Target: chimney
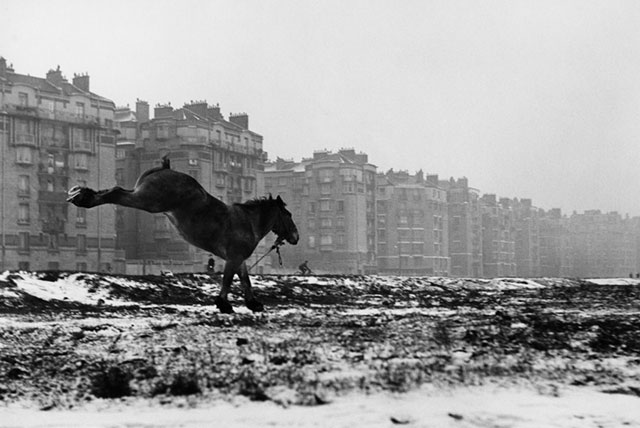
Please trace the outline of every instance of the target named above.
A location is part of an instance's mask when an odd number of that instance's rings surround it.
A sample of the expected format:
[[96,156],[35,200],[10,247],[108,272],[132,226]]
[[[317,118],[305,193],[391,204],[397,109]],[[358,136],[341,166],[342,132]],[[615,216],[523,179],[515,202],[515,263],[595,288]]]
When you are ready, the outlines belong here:
[[437,186],[439,183],[439,176],[436,174],[428,174],[427,177],[427,183],[429,183]]
[[74,86],[85,92],[89,92],[90,90],[90,78],[88,74],[87,73],[83,74],[78,74],[77,76],[74,72],[74,76],[72,82]]
[[173,108],[170,104],[164,105],[157,104],[154,110],[154,117],[155,119],[162,118],[171,118],[173,113]]
[[210,119],[218,120],[223,119],[219,105],[219,104],[214,105],[216,106],[209,106],[207,109],[207,117]]
[[6,77],[7,67],[6,59],[4,57],[0,57],[0,76],[2,77]]
[[188,104],[185,104],[183,108],[187,109],[192,112],[204,119],[208,118],[207,117],[208,111],[208,106],[206,101],[192,101]]
[[67,82],[66,78],[63,76],[59,65],[58,65],[55,71],[52,69],[48,71],[46,76],[46,80],[52,83],[57,86],[61,86],[63,82]]
[[244,129],[249,129],[248,124],[249,119],[248,114],[244,113],[239,113],[237,114],[230,114],[229,119],[230,122],[239,126]]
[[136,102],[136,118],[139,123],[144,123],[149,121],[150,117],[150,112],[149,103],[143,100],[137,99]]

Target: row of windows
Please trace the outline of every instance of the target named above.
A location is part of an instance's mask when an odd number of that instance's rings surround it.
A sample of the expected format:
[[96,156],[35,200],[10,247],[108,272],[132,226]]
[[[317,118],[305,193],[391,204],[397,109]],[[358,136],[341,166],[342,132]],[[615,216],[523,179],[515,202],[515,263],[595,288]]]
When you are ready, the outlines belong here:
[[[17,236],[17,246],[19,252],[28,252],[31,248],[31,234],[28,232],[19,232]],[[48,250],[59,250],[59,235],[55,233],[49,234],[41,234],[40,239],[41,243],[44,243]],[[76,252],[79,254],[84,254],[87,250],[87,240],[86,235],[80,234],[76,236]]]
[[[16,163],[20,164],[29,165],[33,165],[36,150],[34,148],[25,146],[17,146],[16,149]],[[71,155],[72,161],[71,167],[78,170],[88,170],[89,166],[89,155],[86,153],[76,153]]]
[[[17,205],[18,214],[17,219],[17,223],[20,225],[29,225],[31,222],[31,205],[28,203],[22,202]],[[76,207],[76,225],[86,226],[86,208]],[[48,213],[40,217],[48,219],[54,219],[59,218],[58,215],[48,212]]]

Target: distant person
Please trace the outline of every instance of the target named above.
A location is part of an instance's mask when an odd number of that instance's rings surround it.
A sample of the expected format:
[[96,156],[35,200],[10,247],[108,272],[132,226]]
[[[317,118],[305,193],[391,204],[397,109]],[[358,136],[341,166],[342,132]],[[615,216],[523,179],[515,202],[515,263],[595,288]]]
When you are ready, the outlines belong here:
[[207,267],[207,271],[210,273],[214,273],[215,271],[215,261],[212,256],[208,260]]
[[308,266],[308,262],[306,259],[299,267],[300,272],[304,275],[312,273],[311,269]]

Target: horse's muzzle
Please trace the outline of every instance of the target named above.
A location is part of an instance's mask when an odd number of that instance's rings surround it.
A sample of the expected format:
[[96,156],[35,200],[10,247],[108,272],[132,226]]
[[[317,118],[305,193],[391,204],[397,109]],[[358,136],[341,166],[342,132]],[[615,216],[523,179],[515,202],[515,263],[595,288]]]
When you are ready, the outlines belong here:
[[297,230],[289,235],[286,239],[287,242],[293,245],[296,245],[299,240],[299,234]]

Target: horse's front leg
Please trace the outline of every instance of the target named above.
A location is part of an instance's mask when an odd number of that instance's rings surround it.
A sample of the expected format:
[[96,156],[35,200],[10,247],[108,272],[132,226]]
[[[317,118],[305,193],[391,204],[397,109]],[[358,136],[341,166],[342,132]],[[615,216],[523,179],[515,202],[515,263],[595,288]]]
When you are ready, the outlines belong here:
[[224,269],[222,285],[220,292],[218,296],[215,300],[215,303],[220,312],[225,313],[234,313],[233,307],[231,305],[228,300],[228,295],[230,291],[234,275],[238,272],[238,264],[228,260],[225,264]]
[[244,293],[245,303],[248,308],[254,312],[260,312],[264,310],[263,304],[256,299],[253,292],[246,263],[244,261],[240,266],[239,276],[240,278],[242,288]]

